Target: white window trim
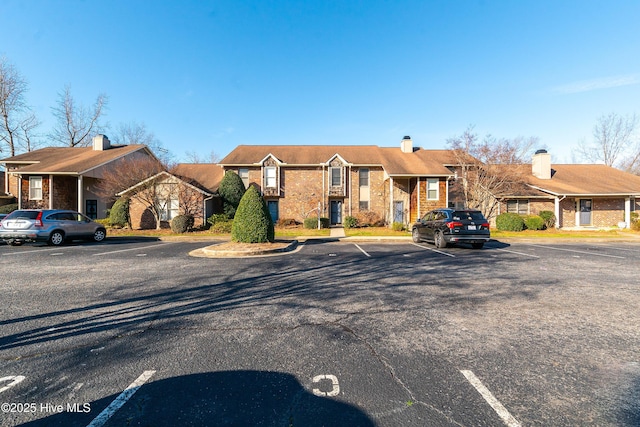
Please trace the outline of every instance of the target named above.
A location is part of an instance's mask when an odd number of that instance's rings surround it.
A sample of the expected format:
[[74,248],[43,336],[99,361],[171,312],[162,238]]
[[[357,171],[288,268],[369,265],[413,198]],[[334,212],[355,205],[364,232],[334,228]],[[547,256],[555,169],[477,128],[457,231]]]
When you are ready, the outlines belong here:
[[[341,187],[342,185],[342,178],[343,174],[342,167],[329,167],[329,182],[331,187]],[[339,184],[334,184],[333,181],[333,170],[338,170],[339,172]]]
[[[427,200],[439,200],[439,179],[437,178],[427,178],[426,183],[426,192]],[[430,191],[433,191],[434,189],[429,187],[431,184],[435,184],[435,193],[435,197],[429,197]]]
[[[29,200],[43,200],[42,176],[29,176]],[[39,196],[35,196],[35,190],[38,190]],[[38,186],[34,185],[34,183],[38,183]]]
[[[273,166],[267,166],[263,168],[265,169],[264,170],[265,188],[277,188],[277,167]],[[273,176],[269,176],[269,171],[273,171]],[[273,181],[272,185],[270,185],[270,180],[274,180]]]

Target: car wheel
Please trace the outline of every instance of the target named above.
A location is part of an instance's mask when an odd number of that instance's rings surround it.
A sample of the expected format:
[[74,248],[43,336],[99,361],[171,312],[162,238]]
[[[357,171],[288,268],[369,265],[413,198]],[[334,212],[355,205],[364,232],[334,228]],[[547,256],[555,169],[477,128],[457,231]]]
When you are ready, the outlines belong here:
[[412,238],[414,243],[418,243],[421,241],[419,233],[419,230],[416,228],[415,227],[412,231]]
[[475,249],[482,249],[484,245],[484,243],[482,242],[480,243],[472,243],[472,248]]
[[64,233],[61,231],[56,230],[52,232],[47,243],[50,245],[57,246],[61,245],[64,241]]
[[19,241],[11,241],[10,240],[9,245],[14,246],[20,246],[25,242]]
[[96,230],[93,236],[93,240],[96,242],[100,242],[104,240],[106,236],[106,231],[103,229],[100,229]]
[[436,232],[434,236],[434,243],[437,249],[438,248],[446,248],[447,246],[447,244],[444,239],[442,232]]

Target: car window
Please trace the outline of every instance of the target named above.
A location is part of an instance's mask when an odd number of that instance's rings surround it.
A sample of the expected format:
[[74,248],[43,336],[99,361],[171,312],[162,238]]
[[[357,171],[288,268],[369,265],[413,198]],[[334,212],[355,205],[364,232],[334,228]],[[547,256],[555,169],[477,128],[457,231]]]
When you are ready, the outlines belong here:
[[422,219],[424,220],[422,221],[428,221],[432,220],[433,212],[428,212],[428,213],[424,215]]
[[453,219],[455,220],[484,221],[485,219],[481,212],[477,211],[457,211],[453,213]]
[[36,219],[39,213],[39,211],[30,211],[16,210],[9,214],[6,218],[9,219]]

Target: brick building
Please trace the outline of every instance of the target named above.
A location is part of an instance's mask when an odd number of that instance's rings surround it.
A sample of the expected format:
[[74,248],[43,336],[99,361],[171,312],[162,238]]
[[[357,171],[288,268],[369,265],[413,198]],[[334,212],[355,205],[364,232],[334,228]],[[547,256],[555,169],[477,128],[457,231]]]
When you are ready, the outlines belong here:
[[220,162],[225,170],[234,170],[242,179],[246,186],[253,184],[259,187],[274,219],[294,219],[301,222],[308,215],[315,216],[319,207],[322,216],[330,219],[331,224],[341,224],[345,216],[354,216],[363,211],[374,212],[387,223],[398,222],[409,224],[431,209],[449,206],[448,181],[455,176],[453,170],[455,160],[450,150],[426,150],[414,147],[410,137],[405,137],[398,148],[384,148],[376,146],[238,146]]
[[111,145],[109,139],[104,135],[99,135],[93,138],[93,147],[49,147],[25,153],[1,160],[5,167],[5,177],[4,192],[17,198],[18,209],[38,208],[49,209],[70,209],[79,211],[94,219],[105,218],[110,201],[99,195],[98,184],[105,171],[129,159],[150,158],[157,160],[151,151],[144,145]]

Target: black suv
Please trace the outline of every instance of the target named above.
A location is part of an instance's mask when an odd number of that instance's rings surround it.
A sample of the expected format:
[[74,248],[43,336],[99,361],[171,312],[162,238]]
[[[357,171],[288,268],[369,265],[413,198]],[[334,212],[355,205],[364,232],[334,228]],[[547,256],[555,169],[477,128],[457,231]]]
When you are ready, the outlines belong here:
[[444,248],[450,244],[459,243],[470,243],[474,249],[481,249],[486,241],[490,241],[490,229],[489,222],[480,211],[476,210],[437,209],[427,213],[412,226],[412,235],[413,241],[417,243],[423,241],[432,241],[437,248]]

